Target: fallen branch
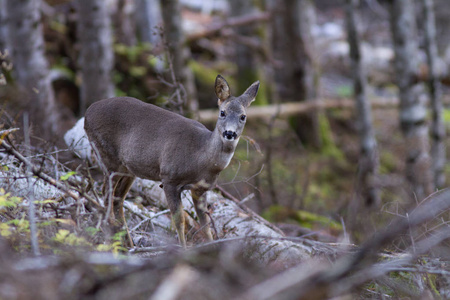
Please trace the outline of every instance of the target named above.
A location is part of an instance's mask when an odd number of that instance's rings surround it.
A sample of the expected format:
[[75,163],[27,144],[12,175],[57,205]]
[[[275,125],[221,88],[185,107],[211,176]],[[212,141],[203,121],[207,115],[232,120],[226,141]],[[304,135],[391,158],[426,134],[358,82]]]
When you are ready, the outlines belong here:
[[191,34],[186,37],[186,42],[189,43],[199,39],[213,35],[219,32],[224,29],[229,28],[243,26],[251,24],[256,22],[267,21],[270,19],[271,15],[267,12],[263,12],[261,13],[252,14],[236,17],[228,18],[226,21],[215,24],[214,23],[211,27],[199,32]]

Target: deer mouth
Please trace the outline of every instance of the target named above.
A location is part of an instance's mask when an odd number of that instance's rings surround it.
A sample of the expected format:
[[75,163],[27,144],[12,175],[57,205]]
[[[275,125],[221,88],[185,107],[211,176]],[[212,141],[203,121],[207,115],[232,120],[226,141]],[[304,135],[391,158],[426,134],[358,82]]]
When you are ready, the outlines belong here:
[[232,131],[224,131],[223,133],[223,137],[227,140],[235,140],[237,137],[237,133]]

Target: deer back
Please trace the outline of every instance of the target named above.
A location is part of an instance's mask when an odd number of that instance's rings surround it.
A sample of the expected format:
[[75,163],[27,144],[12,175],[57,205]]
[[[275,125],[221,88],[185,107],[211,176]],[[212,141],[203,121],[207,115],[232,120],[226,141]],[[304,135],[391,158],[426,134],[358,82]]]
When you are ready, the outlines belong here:
[[170,172],[181,174],[187,169],[192,168],[192,161],[198,161],[197,153],[201,152],[211,133],[205,126],[198,122],[130,97],[117,97],[99,101],[90,106],[85,116],[85,129],[89,138],[98,149],[103,162],[109,171],[130,173],[139,177],[155,180],[161,180],[161,173]]

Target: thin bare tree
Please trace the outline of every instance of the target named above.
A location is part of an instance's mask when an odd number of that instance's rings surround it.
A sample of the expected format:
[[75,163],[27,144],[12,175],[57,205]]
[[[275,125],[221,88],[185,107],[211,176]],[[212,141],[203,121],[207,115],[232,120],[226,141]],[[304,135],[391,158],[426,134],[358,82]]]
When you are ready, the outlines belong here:
[[40,10],[41,4],[41,0],[26,0],[22,1],[6,0],[2,0],[0,11],[2,18],[5,42],[13,64],[13,72],[15,80],[18,86],[25,95],[22,99],[31,112],[30,117],[32,123],[42,129],[42,135],[48,138],[59,131],[59,124],[61,117],[55,101],[54,93],[51,86],[48,63],[44,54],[45,49],[43,35]]
[[430,96],[432,116],[431,129],[431,133],[432,143],[431,148],[432,166],[434,178],[434,184],[436,188],[443,188],[445,183],[445,176],[444,169],[446,161],[446,157],[445,136],[446,136],[445,127],[442,114],[443,110],[442,99],[442,89],[438,73],[438,52],[436,42],[436,28],[434,10],[434,0],[423,0],[421,1],[424,13],[425,50],[427,57],[428,69],[429,69],[427,81]]
[[367,207],[377,206],[380,202],[379,193],[373,182],[378,173],[378,167],[379,163],[377,149],[377,144],[372,123],[372,118],[371,107],[367,97],[367,76],[364,64],[362,58],[361,44],[358,29],[356,8],[357,9],[358,0],[346,0],[346,17],[347,37],[350,48],[350,54],[354,86],[354,91],[356,103],[356,118],[358,125],[360,144],[360,152],[358,176],[358,185],[359,193],[363,198]]
[[85,111],[93,102],[114,96],[114,87],[111,72],[113,68],[114,62],[112,43],[111,21],[109,13],[104,1],[98,0],[80,0],[76,2],[77,4],[78,14],[77,33],[80,46],[79,61],[78,61],[82,80],[81,89],[80,112],[83,116]]
[[395,68],[400,100],[400,126],[405,139],[406,175],[415,198],[422,199],[433,191],[433,187],[430,165],[428,128],[426,121],[427,110],[426,107],[426,97],[423,84],[420,82],[418,74],[419,69],[417,37],[417,29],[414,16],[414,0],[393,0],[389,2],[390,6],[391,27],[395,54]]
[[190,50],[185,43],[185,36],[182,29],[182,25],[181,6],[179,0],[160,0],[164,25],[164,35],[165,43],[167,47],[169,56],[169,63],[174,74],[177,88],[185,91],[185,100],[183,104],[184,110],[189,114],[195,116],[198,111],[198,107],[197,92],[194,79],[194,75],[187,65],[191,55]]

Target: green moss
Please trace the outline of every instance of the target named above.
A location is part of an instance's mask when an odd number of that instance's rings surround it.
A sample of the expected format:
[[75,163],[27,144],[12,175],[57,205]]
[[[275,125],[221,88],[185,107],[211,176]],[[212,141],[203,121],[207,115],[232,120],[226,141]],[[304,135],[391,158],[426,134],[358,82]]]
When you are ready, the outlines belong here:
[[302,227],[311,229],[316,228],[321,228],[325,227],[334,230],[341,231],[343,227],[339,223],[325,216],[302,210],[293,210],[280,205],[272,205],[262,213],[262,216],[269,221],[274,222],[289,222],[298,224]]
[[380,154],[380,163],[379,170],[380,174],[390,174],[394,172],[396,170],[398,158],[392,152],[388,151],[381,151]]
[[319,128],[320,136],[322,143],[321,154],[335,159],[341,162],[345,160],[343,152],[338,148],[334,142],[330,125],[328,119],[325,114],[319,114]]

